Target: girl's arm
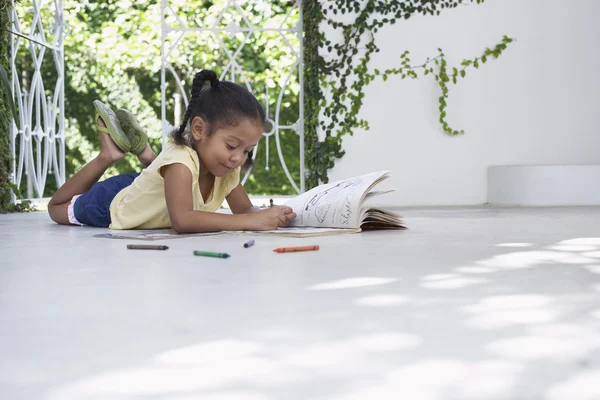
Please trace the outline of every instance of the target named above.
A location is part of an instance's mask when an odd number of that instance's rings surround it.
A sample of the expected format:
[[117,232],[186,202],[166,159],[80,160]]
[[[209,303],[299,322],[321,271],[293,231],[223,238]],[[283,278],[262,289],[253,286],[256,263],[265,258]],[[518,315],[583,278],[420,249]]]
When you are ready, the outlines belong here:
[[282,207],[276,207],[249,214],[224,214],[193,210],[192,183],[192,173],[184,164],[176,163],[162,167],[161,171],[164,181],[165,196],[169,215],[173,229],[180,233],[205,232],[211,232],[225,230],[271,230],[281,226],[287,225],[288,221],[296,216],[288,206],[289,212]]
[[238,184],[230,193],[226,198],[227,202],[231,209],[234,214],[244,214],[254,212],[261,211],[261,209],[253,206],[245,190],[241,184]]

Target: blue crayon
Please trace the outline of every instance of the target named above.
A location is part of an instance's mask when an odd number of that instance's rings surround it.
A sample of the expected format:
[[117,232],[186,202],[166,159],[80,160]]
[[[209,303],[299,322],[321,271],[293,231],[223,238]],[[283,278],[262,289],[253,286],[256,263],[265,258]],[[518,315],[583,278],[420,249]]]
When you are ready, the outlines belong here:
[[254,245],[255,241],[253,240],[251,240],[247,242],[243,245],[245,247],[243,248],[248,248]]

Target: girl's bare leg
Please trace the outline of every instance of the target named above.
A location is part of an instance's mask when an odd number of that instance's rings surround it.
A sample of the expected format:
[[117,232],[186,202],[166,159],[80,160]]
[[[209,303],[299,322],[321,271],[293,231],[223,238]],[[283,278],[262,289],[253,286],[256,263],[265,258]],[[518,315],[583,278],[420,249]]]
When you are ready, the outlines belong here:
[[[52,220],[60,224],[69,225],[68,214],[68,206],[75,195],[82,194],[88,191],[100,178],[107,169],[115,162],[123,158],[125,155],[115,144],[108,134],[99,132],[100,146],[100,152],[97,157],[84,166],[84,167],[63,184],[51,199],[48,205],[48,211]],[[103,122],[100,118],[97,122],[99,126],[104,126]]]
[[138,156],[139,161],[145,166],[143,167],[148,167],[151,163],[156,157],[156,155],[152,149],[149,143],[147,143],[145,148],[144,149]]

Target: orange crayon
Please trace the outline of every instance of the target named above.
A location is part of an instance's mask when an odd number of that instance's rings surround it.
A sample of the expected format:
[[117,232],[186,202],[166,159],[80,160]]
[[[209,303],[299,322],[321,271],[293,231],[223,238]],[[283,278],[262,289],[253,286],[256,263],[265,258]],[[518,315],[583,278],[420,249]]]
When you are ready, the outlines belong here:
[[290,247],[278,248],[274,249],[274,252],[282,253],[291,252],[312,251],[320,250],[319,249],[319,245],[313,245],[311,246]]

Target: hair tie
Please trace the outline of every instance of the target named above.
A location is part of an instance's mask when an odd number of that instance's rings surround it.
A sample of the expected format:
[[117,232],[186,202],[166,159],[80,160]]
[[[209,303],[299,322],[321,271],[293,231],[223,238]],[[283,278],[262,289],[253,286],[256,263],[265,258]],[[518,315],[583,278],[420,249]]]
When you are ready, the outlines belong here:
[[203,75],[204,79],[210,82],[211,86],[212,87],[214,88],[218,87],[220,83],[217,76],[215,72],[211,70],[202,70],[200,73]]

